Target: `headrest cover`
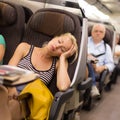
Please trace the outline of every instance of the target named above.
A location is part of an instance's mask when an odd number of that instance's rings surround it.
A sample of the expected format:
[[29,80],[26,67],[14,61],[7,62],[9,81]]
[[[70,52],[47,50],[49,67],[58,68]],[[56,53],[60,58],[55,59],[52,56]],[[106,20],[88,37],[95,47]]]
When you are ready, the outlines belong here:
[[6,26],[11,25],[15,23],[17,18],[17,14],[15,8],[14,8],[11,6],[5,3],[0,2],[0,26]]
[[[34,15],[31,19],[30,24],[30,26],[34,31],[49,35],[50,36],[54,36],[59,35],[66,32],[71,32],[71,33],[73,32],[75,27],[74,25],[74,21],[70,17],[66,15],[61,13],[51,12],[38,12],[38,13]],[[36,19],[37,19],[37,21],[33,21]]]

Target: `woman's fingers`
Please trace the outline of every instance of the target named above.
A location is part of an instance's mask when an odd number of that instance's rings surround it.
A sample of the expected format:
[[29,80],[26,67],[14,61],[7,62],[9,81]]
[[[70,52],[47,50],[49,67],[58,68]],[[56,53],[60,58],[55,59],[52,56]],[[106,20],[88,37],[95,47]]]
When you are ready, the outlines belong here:
[[71,51],[71,55],[73,55],[76,51],[76,47],[73,45],[72,44]]
[[76,51],[76,49],[74,45],[72,45],[70,49],[67,51],[61,54],[61,58],[62,56],[66,58],[67,58],[73,55]]

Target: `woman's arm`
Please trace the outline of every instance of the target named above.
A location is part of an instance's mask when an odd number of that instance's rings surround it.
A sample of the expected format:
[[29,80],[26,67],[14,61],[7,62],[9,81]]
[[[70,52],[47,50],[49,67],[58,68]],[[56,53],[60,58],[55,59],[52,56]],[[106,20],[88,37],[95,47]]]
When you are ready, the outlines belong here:
[[0,63],[2,61],[4,56],[5,52],[6,45],[4,37],[1,35],[0,36]]
[[57,86],[60,91],[64,91],[70,87],[70,83],[71,83],[67,70],[68,66],[68,62],[67,61],[64,57],[60,57],[60,60],[58,62],[57,75]]
[[62,54],[61,55],[58,62],[57,69],[57,86],[60,91],[64,91],[68,89],[70,87],[71,81],[69,77],[67,69],[68,69],[68,63],[67,58],[73,55],[76,50],[75,49],[73,45],[71,48],[71,49],[66,52]]
[[[23,43],[19,44],[14,53],[12,57],[9,62],[9,65],[17,66],[17,65],[21,59],[25,56],[29,49],[28,50],[29,45],[26,43]],[[8,91],[9,99],[11,99],[15,98],[16,100],[16,96],[18,95],[18,93],[15,87],[8,87]]]
[[0,61],[2,61],[5,53],[5,46],[1,44],[0,45]]
[[22,58],[26,55],[28,51],[30,46],[26,43],[20,43],[16,49],[13,55],[8,64],[11,65],[17,66],[17,65]]

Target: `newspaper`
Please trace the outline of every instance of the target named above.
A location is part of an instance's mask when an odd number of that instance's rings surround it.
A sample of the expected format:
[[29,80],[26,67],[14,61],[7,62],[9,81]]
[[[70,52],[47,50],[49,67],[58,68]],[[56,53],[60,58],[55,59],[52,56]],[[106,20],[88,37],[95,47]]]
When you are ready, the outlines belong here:
[[7,65],[0,65],[0,83],[6,85],[10,86],[14,86],[27,83],[28,82],[30,82],[38,78],[38,75],[31,71],[20,68],[15,66]]

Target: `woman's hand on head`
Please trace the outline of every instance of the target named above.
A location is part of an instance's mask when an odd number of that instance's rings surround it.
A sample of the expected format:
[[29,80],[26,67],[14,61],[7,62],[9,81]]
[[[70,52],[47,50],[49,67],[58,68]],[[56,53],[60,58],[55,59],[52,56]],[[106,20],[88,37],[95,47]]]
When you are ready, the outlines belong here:
[[76,49],[74,45],[72,45],[70,49],[67,51],[63,53],[62,53],[60,57],[68,58],[73,55],[76,51]]

